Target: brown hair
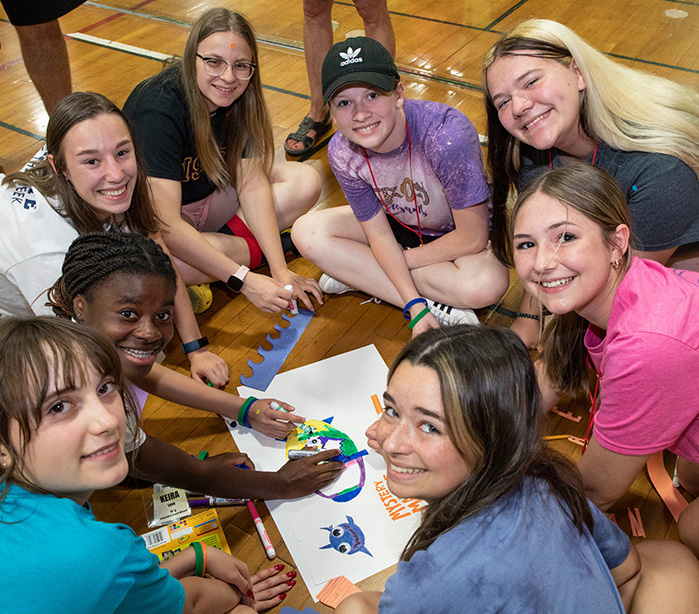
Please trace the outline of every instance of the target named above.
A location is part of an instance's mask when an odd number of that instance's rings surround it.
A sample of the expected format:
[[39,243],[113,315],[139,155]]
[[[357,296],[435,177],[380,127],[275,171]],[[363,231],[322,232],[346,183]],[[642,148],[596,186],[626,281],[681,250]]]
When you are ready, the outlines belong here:
[[421,523],[403,551],[402,560],[409,560],[415,552],[427,549],[438,537],[519,487],[527,476],[543,480],[570,511],[573,523],[581,532],[586,525],[592,531],[593,519],[585,497],[581,476],[572,462],[547,446],[542,439],[542,418],[540,394],[532,362],[526,349],[516,334],[506,328],[489,328],[482,325],[462,325],[430,330],[418,336],[405,346],[391,367],[388,378],[389,382],[399,365],[403,362],[432,369],[438,375],[448,436],[463,458],[474,464],[471,472],[459,486],[429,505],[423,513]]
[[[581,213],[598,225],[607,243],[611,246],[615,246],[612,236],[619,225],[631,227],[630,214],[626,200],[615,180],[604,169],[583,163],[575,163],[546,171],[532,181],[515,202],[509,224],[509,235],[511,244],[517,215],[528,199],[535,194],[542,193]],[[584,336],[588,321],[574,312],[554,316],[547,326],[542,337],[542,354],[548,379],[560,393],[575,394],[587,386],[587,351],[584,345]],[[632,254],[630,246],[624,253],[617,271],[620,280],[630,266]]]
[[[112,376],[126,407],[135,407],[127,391],[121,365],[113,344],[100,333],[88,327],[52,317],[43,316],[28,319],[0,318],[0,382],[0,444],[7,452],[9,459],[7,466],[1,469],[0,482],[14,483],[38,492],[44,492],[22,474],[22,458],[25,448],[42,420],[42,408],[54,378],[60,376],[63,381],[54,383],[57,388],[79,387],[86,380],[86,366],[91,364],[98,373]],[[10,431],[12,422],[19,424],[20,444],[15,448],[11,442]]]
[[76,92],[61,99],[53,109],[47,128],[46,143],[47,152],[52,155],[56,170],[51,165],[47,159],[25,170],[9,174],[2,183],[9,185],[30,185],[46,197],[55,198],[59,201],[59,213],[71,220],[79,234],[103,230],[103,225],[96,215],[93,208],[79,196],[65,175],[66,167],[63,145],[66,135],[75,125],[103,114],[115,114],[123,120],[133,143],[137,166],[137,173],[131,205],[124,215],[125,224],[130,229],[147,235],[158,231],[161,224],[153,206],[146,173],[139,156],[137,146],[127,120],[119,108],[102,95],[92,92]]
[[196,151],[203,169],[214,184],[220,188],[228,183],[237,187],[243,178],[238,177],[238,167],[243,154],[267,174],[271,169],[274,153],[273,137],[269,115],[264,99],[259,68],[255,70],[243,94],[226,109],[226,148],[223,156],[212,130],[210,115],[197,82],[197,50],[200,43],[212,34],[219,32],[232,32],[242,37],[250,47],[252,55],[251,62],[259,65],[257,44],[252,26],[242,14],[221,7],[208,10],[199,17],[194,24],[187,41],[181,66],[182,78],[186,99],[189,109]]

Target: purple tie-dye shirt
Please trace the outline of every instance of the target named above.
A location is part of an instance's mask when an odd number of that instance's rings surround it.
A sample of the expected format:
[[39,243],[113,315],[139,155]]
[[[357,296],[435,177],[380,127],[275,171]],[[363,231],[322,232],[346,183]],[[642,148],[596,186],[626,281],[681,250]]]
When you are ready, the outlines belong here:
[[[415,205],[416,195],[422,230],[425,234],[440,236],[455,229],[451,209],[462,209],[487,201],[490,209],[490,193],[477,132],[470,120],[461,112],[443,103],[405,100],[404,107],[409,129],[411,156],[407,136],[402,145],[391,152],[382,154],[367,150],[372,170],[383,199],[395,217],[413,228],[417,227]],[[328,146],[329,162],[358,221],[366,221],[377,215],[383,206],[376,192],[363,148],[351,142],[338,131]],[[411,187],[411,157],[415,196]]]

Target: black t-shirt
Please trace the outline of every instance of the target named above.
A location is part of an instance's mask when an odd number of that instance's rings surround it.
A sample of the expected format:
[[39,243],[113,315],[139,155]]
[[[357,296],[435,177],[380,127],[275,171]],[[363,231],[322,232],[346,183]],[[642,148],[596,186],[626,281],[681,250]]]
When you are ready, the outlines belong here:
[[[182,182],[182,205],[201,200],[215,191],[216,187],[202,169],[196,152],[189,111],[182,83],[181,67],[173,66],[138,85],[129,96],[123,109],[133,131],[149,176]],[[211,115],[213,131],[220,147],[224,147],[226,108],[220,108]]]
[[2,4],[12,25],[17,26],[23,26],[43,24],[59,18],[66,14],[85,2],[84,0],[2,0]]
[[[636,248],[642,251],[657,251],[699,242],[699,180],[693,169],[679,159],[671,155],[634,151],[620,151],[600,143],[595,156],[595,165],[602,168],[615,178],[628,202],[632,221],[632,231]],[[518,191],[524,189],[530,181],[549,168],[549,150],[540,151],[521,144],[522,166],[517,182]],[[552,167],[558,167],[562,165],[558,150],[552,149]],[[587,161],[592,162],[592,154]]]

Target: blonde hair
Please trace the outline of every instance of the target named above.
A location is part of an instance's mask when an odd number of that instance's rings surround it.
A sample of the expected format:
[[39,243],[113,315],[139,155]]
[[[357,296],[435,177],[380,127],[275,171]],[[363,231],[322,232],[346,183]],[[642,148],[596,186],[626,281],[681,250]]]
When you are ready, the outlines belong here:
[[203,169],[211,181],[220,188],[229,183],[236,187],[241,179],[238,175],[238,165],[244,154],[253,161],[253,166],[267,173],[271,170],[274,153],[273,137],[270,118],[264,99],[260,71],[256,68],[243,94],[227,108],[225,124],[226,149],[223,155],[212,130],[210,114],[197,83],[197,49],[200,43],[212,34],[219,32],[231,32],[242,37],[250,47],[252,55],[251,62],[258,65],[258,51],[252,26],[242,14],[222,8],[214,8],[201,15],[194,24],[187,41],[181,66],[181,76],[190,115],[196,151]]
[[483,77],[489,141],[488,162],[492,174],[494,195],[493,238],[497,255],[506,263],[504,223],[496,217],[504,216],[505,202],[520,170],[519,141],[507,132],[501,124],[488,90],[487,70],[497,59],[511,55],[522,55],[554,60],[568,67],[573,60],[585,80],[580,111],[580,127],[589,137],[620,150],[667,154],[682,160],[699,176],[699,92],[691,88],[657,76],[629,68],[610,59],[587,43],[571,29],[555,21],[534,19],[523,22],[502,36],[486,55],[483,64]]

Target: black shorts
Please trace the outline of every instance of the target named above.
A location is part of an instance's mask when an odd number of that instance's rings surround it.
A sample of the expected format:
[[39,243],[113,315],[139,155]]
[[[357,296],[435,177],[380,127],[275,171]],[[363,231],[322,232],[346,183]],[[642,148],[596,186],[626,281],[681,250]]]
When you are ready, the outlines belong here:
[[85,2],[85,0],[0,0],[12,25],[17,26],[25,26],[43,24],[54,20],[66,14]]
[[[417,232],[408,229],[403,226],[390,215],[386,215],[386,217],[397,241],[404,249],[413,248],[420,246],[420,238]],[[428,243],[438,238],[438,236],[432,235],[427,235],[423,233],[422,238],[424,244]]]

